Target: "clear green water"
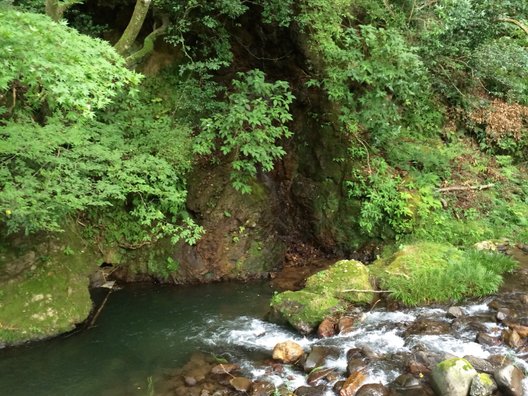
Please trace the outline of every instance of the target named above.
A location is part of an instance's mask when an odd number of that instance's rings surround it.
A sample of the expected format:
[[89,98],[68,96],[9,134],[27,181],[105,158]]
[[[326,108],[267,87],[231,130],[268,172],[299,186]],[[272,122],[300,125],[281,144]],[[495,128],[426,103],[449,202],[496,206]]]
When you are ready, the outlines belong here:
[[239,284],[226,283],[191,287],[170,287],[134,286],[113,292],[93,328],[64,337],[20,347],[0,351],[0,395],[16,396],[21,395],[147,395],[147,382],[149,377],[156,379],[165,372],[184,364],[191,353],[203,347],[200,341],[186,338],[202,326],[211,325],[208,319],[213,316],[222,320],[231,320],[243,315],[260,318],[266,314],[272,290],[266,284]]

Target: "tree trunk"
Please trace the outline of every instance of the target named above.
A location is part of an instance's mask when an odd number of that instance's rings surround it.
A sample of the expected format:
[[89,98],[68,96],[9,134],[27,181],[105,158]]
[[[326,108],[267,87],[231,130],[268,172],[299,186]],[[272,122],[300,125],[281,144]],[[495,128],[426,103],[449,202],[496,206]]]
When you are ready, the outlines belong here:
[[133,14],[131,18],[127,27],[119,40],[114,47],[119,54],[124,55],[127,53],[137,37],[141,29],[149,9],[150,3],[151,5],[151,0],[136,0],[136,3]]
[[74,5],[82,2],[82,0],[70,0],[66,1],[52,0],[45,0],[45,10],[47,15],[55,21],[57,22],[61,20],[65,11],[69,8]]

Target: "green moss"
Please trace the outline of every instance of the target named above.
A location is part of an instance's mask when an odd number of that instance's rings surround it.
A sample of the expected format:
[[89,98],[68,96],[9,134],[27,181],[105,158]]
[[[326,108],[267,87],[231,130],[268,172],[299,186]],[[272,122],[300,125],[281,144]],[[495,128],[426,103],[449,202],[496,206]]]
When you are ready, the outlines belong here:
[[299,291],[288,291],[277,294],[273,297],[270,304],[273,311],[299,331],[306,333],[311,331],[316,326],[326,317],[332,314],[343,311],[346,305],[344,302],[332,296],[323,294],[319,294],[304,290]]
[[474,370],[473,366],[466,359],[460,358],[452,358],[443,361],[437,364],[438,368],[444,371],[461,363],[463,364],[462,369],[466,371]]
[[309,277],[306,282],[305,290],[316,293],[328,295],[354,303],[368,303],[372,301],[373,293],[346,291],[349,290],[373,290],[369,280],[369,271],[367,267],[358,261],[352,260],[341,260],[330,267],[326,270],[319,272]]
[[414,305],[441,302],[457,301],[467,297],[487,295],[496,291],[502,282],[501,274],[514,268],[515,264],[511,259],[486,252],[462,251],[450,245],[425,242],[405,246],[391,256],[376,261],[371,267],[372,273],[379,279],[381,287],[391,292],[391,297],[408,305]]
[[493,380],[489,374],[483,373],[479,373],[478,376],[479,377],[482,384],[486,386],[491,387],[495,385],[494,381]]
[[[89,293],[89,275],[96,267],[96,262],[93,255],[84,249],[82,242],[74,234],[65,233],[60,241],[54,240],[48,243],[35,245],[35,260],[28,263],[29,267],[24,270],[20,275],[0,282],[0,344],[10,345],[30,340],[46,338],[74,329],[75,325],[85,320],[89,315],[92,305]],[[68,255],[64,253],[64,246],[69,246],[75,254]],[[16,256],[11,257],[16,260]]]

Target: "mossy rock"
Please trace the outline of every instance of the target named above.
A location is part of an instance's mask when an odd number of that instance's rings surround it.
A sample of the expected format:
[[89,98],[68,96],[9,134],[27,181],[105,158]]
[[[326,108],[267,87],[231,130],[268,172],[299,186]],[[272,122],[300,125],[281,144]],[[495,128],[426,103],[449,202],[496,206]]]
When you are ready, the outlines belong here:
[[369,280],[369,272],[367,267],[358,261],[350,260],[342,260],[324,270],[309,277],[306,282],[306,287],[300,291],[288,291],[275,295],[271,301],[272,317],[286,322],[302,333],[310,333],[327,316],[344,311],[350,303],[363,304],[371,302],[373,293],[353,292],[347,290],[373,290]]
[[[94,254],[85,248],[83,241],[73,232],[68,231],[56,237],[44,236],[32,239],[33,243],[28,243],[25,237],[23,243],[9,246],[2,258],[15,261],[25,257],[32,257],[32,260],[27,260],[27,267],[15,277],[4,276],[0,282],[0,346],[13,345],[28,341],[48,338],[74,329],[77,324],[83,322],[89,316],[92,306],[89,290],[89,275],[98,267]],[[9,241],[1,241],[4,246]]]
[[326,317],[335,313],[344,311],[346,304],[341,300],[330,295],[316,293],[304,290],[298,291],[288,291],[277,294],[272,298],[270,305],[273,319],[289,323],[293,327],[300,332],[306,334],[312,332],[321,321]]
[[450,245],[427,242],[422,242],[403,247],[389,257],[378,259],[371,267],[372,274],[378,278],[380,286],[391,293],[391,297],[407,305],[415,305],[439,302],[461,301],[463,298],[486,295],[497,291],[502,281],[501,273],[511,270],[515,265],[509,258],[491,253],[472,251],[463,251]]
[[[305,289],[315,293],[330,295],[344,300],[351,303],[363,304],[367,304],[371,302],[373,298],[373,293],[363,292],[369,290],[374,290],[369,279],[369,268],[360,262],[353,260],[341,260],[331,266],[327,269],[319,272],[311,276],[307,279]],[[355,292],[350,290],[357,290],[362,292]]]

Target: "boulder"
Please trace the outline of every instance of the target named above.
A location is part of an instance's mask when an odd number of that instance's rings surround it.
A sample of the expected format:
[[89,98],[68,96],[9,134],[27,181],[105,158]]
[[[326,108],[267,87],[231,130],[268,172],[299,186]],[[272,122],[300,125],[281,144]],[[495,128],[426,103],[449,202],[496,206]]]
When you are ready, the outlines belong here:
[[468,395],[473,378],[477,375],[477,372],[467,360],[462,358],[451,358],[453,359],[448,359],[436,365],[432,372],[432,385],[440,396],[466,396]]
[[271,319],[277,321],[288,323],[299,332],[303,334],[307,334],[313,332],[322,320],[326,317],[334,313],[343,312],[347,305],[342,301],[332,296],[312,292],[305,289],[298,291],[287,291],[274,295],[270,303],[271,311]]
[[313,332],[324,319],[335,314],[344,312],[350,303],[365,304],[372,300],[373,296],[369,291],[373,289],[369,279],[369,270],[364,264],[354,260],[340,260],[325,270],[319,272],[307,278],[305,289],[298,291],[288,291],[276,294],[271,301],[271,319],[287,322],[300,332],[304,334]]
[[297,396],[320,396],[324,394],[326,390],[326,386],[324,385],[320,385],[315,387],[307,386],[302,386],[298,388],[294,391],[294,395]]
[[449,318],[457,318],[461,317],[465,315],[464,311],[460,307],[456,306],[451,306],[447,311],[446,316]]
[[349,376],[345,381],[339,392],[339,396],[355,396],[357,392],[365,381],[367,376],[361,371],[356,371]]
[[272,355],[273,359],[278,360],[284,363],[295,363],[300,360],[304,353],[303,348],[298,344],[292,341],[284,341],[286,342],[279,343],[274,347]]
[[337,327],[338,331],[340,335],[345,335],[353,331],[354,329],[354,325],[356,322],[355,318],[354,318],[350,316],[343,316],[338,320]]
[[474,377],[470,387],[470,391],[469,396],[491,396],[497,389],[497,385],[493,379],[489,374],[484,373],[480,373]]
[[416,335],[440,335],[448,333],[450,329],[450,324],[444,321],[436,320],[425,318],[419,318],[409,326],[405,332],[405,336]]
[[305,290],[330,295],[348,302],[358,304],[367,304],[372,301],[374,294],[367,291],[375,290],[370,283],[368,267],[360,262],[353,260],[342,260],[337,262],[325,270],[319,272],[309,277],[306,282]]
[[325,346],[314,346],[308,354],[304,362],[303,367],[305,372],[309,372],[316,368],[324,365],[325,361],[329,358],[337,359],[339,357],[340,353],[339,349],[334,348]]
[[388,388],[381,384],[368,384],[360,387],[355,396],[388,396],[390,395],[390,391]]
[[494,377],[501,391],[507,395],[512,396],[523,396],[522,382],[524,375],[522,370],[512,364],[510,364],[497,369],[494,373]]
[[229,382],[232,387],[237,391],[240,392],[245,392],[249,391],[252,386],[252,382],[250,379],[243,377],[233,377]]
[[318,327],[317,334],[320,338],[326,338],[334,336],[336,333],[336,322],[334,319],[330,318],[325,318],[320,324]]
[[487,360],[473,356],[466,355],[468,356],[464,356],[464,360],[465,359],[470,362],[470,363],[477,371],[482,372],[489,374],[493,374],[494,370],[498,367]]
[[332,377],[332,375],[335,371],[335,368],[320,368],[322,369],[315,370],[311,372],[308,376],[307,381],[308,385],[312,385],[310,386],[316,385],[321,381],[326,379],[327,381],[328,377]]
[[252,386],[249,393],[250,396],[268,396],[273,394],[276,389],[276,387],[271,383],[263,381],[255,381],[252,385]]

